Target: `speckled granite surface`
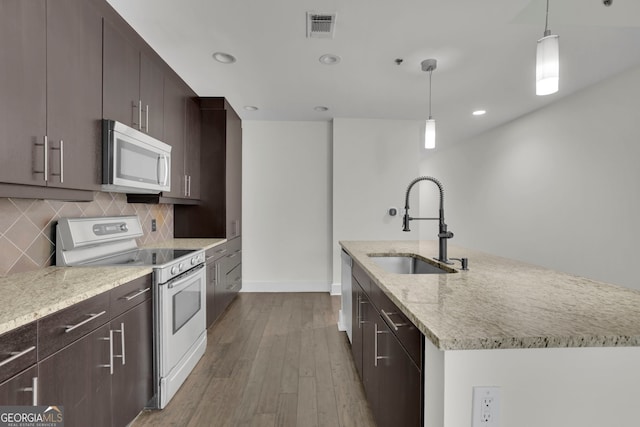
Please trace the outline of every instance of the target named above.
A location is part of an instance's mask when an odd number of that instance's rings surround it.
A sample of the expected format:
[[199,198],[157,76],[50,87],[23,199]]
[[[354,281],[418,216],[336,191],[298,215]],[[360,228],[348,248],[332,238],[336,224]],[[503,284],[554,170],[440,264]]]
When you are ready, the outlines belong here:
[[162,248],[185,249],[209,249],[213,247],[226,242],[226,239],[206,238],[174,238],[158,243],[153,243],[143,246],[150,248]]
[[4,333],[25,324],[126,283],[151,272],[151,267],[49,267],[41,270],[0,277],[0,334]]
[[[0,278],[0,335],[20,326],[48,315],[152,272],[151,267],[126,267],[118,266],[96,267],[53,267],[1,277]],[[144,247],[187,249],[207,249],[227,241],[223,239],[171,239],[160,243],[152,243]]]
[[469,257],[469,271],[436,275],[404,275],[387,273],[368,258],[367,254],[417,254],[430,259],[438,254],[438,241],[344,241],[340,243],[435,346],[443,350],[568,347],[640,346],[640,292],[508,259],[449,245],[449,257]]

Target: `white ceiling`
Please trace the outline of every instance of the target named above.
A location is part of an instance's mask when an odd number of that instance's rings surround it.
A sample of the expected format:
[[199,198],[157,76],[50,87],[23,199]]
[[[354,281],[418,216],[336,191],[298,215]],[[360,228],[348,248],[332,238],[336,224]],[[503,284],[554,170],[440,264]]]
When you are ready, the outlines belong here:
[[[513,119],[614,74],[640,64],[640,0],[614,0],[612,7],[605,7],[600,0],[550,0],[549,29],[560,36],[561,64],[560,92],[543,98],[535,96],[535,47],[544,30],[545,0],[233,0],[107,0],[200,96],[225,96],[244,120],[328,120],[334,117],[401,119],[425,119],[428,113],[428,74],[420,70],[420,61],[436,57],[439,66],[433,73],[433,115],[438,124],[438,145],[458,141]],[[337,14],[335,39],[311,39],[306,37],[306,11]],[[238,61],[231,65],[220,64],[211,58],[216,50],[233,54]],[[317,58],[326,53],[338,54],[343,60],[337,65],[322,65]],[[482,108],[488,111],[484,117],[472,117],[471,111]],[[317,105],[328,106],[328,112],[313,111]],[[259,111],[244,111],[246,105],[259,106]],[[397,57],[404,60],[400,66],[393,62]]]

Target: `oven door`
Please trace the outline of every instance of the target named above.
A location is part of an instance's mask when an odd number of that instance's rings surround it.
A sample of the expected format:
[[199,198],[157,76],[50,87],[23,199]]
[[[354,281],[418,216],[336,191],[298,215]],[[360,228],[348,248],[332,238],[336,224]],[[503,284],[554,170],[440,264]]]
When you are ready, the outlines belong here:
[[161,377],[167,377],[206,330],[206,315],[205,300],[206,284],[204,263],[179,277],[164,284],[159,284],[159,311],[160,341],[159,368]]

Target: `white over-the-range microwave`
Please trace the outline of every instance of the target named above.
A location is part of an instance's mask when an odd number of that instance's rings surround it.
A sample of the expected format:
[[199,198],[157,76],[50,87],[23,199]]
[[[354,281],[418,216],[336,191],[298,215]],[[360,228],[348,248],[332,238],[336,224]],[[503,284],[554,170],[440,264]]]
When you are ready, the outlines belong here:
[[140,193],[158,193],[170,190],[171,182],[171,146],[160,141],[146,134],[114,120],[103,120],[103,167],[102,190],[109,192]]

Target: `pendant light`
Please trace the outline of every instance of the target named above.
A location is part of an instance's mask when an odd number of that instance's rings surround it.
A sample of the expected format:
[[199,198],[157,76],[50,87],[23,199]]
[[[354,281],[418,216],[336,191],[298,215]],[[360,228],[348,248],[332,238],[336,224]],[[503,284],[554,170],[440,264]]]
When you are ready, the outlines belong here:
[[422,71],[429,72],[429,116],[426,121],[425,128],[425,149],[435,149],[435,140],[436,136],[435,121],[432,117],[431,110],[431,88],[432,72],[436,69],[437,65],[437,59],[427,59],[421,62]]
[[536,95],[542,96],[552,94],[558,92],[559,80],[559,35],[552,35],[548,27],[549,0],[547,0],[546,8],[545,29],[543,37],[537,41],[536,70]]

